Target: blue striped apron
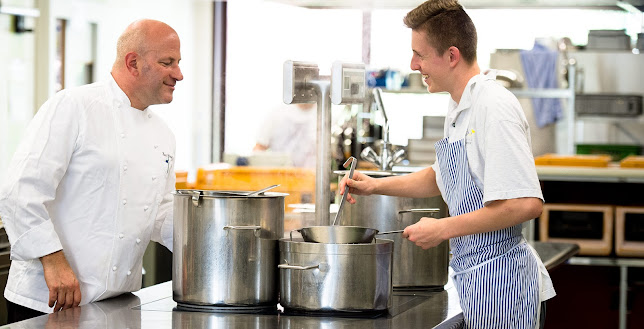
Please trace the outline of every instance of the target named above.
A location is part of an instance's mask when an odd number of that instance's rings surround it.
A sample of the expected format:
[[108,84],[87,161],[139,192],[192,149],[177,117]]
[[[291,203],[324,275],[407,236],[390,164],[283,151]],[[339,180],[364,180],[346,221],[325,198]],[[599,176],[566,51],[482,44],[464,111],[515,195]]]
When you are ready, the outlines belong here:
[[[450,243],[453,256],[450,265],[454,270],[453,281],[458,293],[465,323],[465,328],[522,328],[529,329],[538,328],[539,323],[541,278],[540,271],[541,262],[535,257],[534,250],[524,241],[520,224],[497,231],[470,235],[450,239]],[[451,217],[474,211],[483,207],[483,193],[475,183],[470,173],[465,145],[465,138],[449,143],[447,136],[435,144],[440,173],[444,186],[443,196],[448,206]]]

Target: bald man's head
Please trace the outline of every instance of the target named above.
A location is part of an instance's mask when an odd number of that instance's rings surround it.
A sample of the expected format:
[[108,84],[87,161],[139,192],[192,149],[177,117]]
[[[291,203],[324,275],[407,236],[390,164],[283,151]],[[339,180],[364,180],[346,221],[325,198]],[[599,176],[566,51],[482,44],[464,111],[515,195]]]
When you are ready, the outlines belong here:
[[141,55],[152,49],[150,48],[158,43],[159,37],[168,33],[176,35],[176,31],[168,25],[160,21],[148,19],[142,19],[134,22],[129,25],[119,38],[117,42],[117,53],[115,63],[115,65],[119,65],[123,64],[126,54],[130,52],[135,52]]
[[183,76],[179,68],[179,63],[181,59],[180,48],[180,41],[177,32],[167,24],[155,20],[146,19],[137,21],[129,25],[119,38],[117,42],[117,56],[112,69],[112,77],[129,98],[133,107],[143,109],[150,105],[155,104],[169,103],[172,99],[172,95],[176,82],[182,80]]

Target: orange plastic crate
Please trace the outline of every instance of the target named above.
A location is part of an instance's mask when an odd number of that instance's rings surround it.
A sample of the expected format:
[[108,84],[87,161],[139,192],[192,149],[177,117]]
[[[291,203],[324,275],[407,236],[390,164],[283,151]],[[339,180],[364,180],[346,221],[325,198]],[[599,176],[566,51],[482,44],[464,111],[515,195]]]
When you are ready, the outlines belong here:
[[541,156],[535,157],[535,165],[569,166],[598,167],[607,167],[611,161],[611,155],[571,155],[546,154]]
[[212,190],[252,191],[273,185],[279,184],[280,186],[271,190],[273,192],[281,192],[290,194],[285,199],[286,211],[291,212],[290,204],[307,203],[311,203],[315,202],[315,172],[309,169],[280,167],[276,168],[266,167],[256,167],[238,166],[240,167],[220,168],[210,169],[206,167],[198,168],[195,189]]
[[620,162],[620,167],[625,168],[644,168],[644,156],[629,156],[625,158]]
[[185,189],[189,188],[188,180],[188,171],[176,171],[175,173],[176,179],[175,188],[178,189]]

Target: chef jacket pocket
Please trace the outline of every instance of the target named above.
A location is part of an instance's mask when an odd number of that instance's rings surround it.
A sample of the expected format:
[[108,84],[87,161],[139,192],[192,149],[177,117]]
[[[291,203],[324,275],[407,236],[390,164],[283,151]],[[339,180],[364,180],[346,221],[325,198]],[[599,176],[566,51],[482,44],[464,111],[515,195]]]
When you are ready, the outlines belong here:
[[162,173],[166,178],[169,176],[170,172],[173,172],[174,164],[174,155],[169,152],[162,152],[162,165],[163,163]]

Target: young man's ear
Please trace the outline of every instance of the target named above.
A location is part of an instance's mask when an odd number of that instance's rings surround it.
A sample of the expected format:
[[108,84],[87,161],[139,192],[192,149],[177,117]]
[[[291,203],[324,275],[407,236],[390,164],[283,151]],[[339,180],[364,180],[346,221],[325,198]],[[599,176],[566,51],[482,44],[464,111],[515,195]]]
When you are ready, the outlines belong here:
[[448,50],[450,58],[450,66],[454,66],[459,62],[461,58],[460,51],[457,47],[451,46]]
[[139,67],[138,69],[139,64],[138,62],[139,58],[138,54],[134,52],[130,52],[126,54],[125,59],[125,64],[128,71],[129,72],[134,75],[138,75],[139,71]]

